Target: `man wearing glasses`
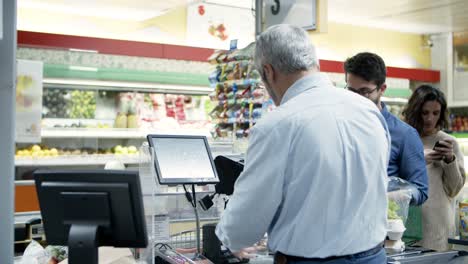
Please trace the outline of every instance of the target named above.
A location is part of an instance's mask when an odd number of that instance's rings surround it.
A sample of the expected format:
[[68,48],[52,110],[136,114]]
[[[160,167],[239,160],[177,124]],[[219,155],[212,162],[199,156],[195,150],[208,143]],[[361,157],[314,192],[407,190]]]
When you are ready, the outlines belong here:
[[387,87],[385,83],[386,77],[386,67],[383,59],[374,53],[362,52],[346,60],[344,67],[346,78],[346,88],[349,90],[367,98],[376,104],[379,109],[386,120],[391,137],[391,152],[388,169],[388,176],[397,176],[412,183],[418,189],[411,193],[411,205],[421,205],[428,199],[428,179],[424,157],[424,151],[422,143],[416,130],[389,112],[386,105],[380,100]]

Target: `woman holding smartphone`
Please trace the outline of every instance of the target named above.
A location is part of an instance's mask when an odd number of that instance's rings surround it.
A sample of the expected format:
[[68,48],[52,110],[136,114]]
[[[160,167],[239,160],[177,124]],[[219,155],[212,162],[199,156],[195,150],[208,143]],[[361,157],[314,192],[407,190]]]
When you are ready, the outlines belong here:
[[428,199],[422,206],[423,238],[421,242],[421,246],[439,251],[448,250],[449,246],[447,239],[455,235],[456,225],[456,221],[455,198],[463,187],[465,182],[464,157],[455,138],[442,131],[448,124],[448,113],[446,100],[443,93],[439,90],[429,85],[422,85],[416,89],[410,98],[403,114],[405,121],[416,129],[419,133],[424,146],[424,151],[429,181],[429,195]]

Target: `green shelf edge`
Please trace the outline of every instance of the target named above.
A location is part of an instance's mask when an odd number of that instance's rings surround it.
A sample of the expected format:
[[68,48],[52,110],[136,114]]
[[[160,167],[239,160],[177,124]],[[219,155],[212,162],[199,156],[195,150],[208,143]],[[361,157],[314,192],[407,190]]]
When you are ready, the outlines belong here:
[[44,78],[55,78],[76,79],[99,80],[114,81],[137,82],[184,85],[203,86],[209,86],[210,84],[208,80],[209,75],[188,73],[171,72],[146,71],[115,68],[97,68],[97,70],[88,70],[70,69],[68,65],[48,64],[44,64],[43,71]]
[[409,98],[413,92],[409,89],[389,88],[388,88],[387,88],[383,96],[390,97],[405,98]]
[[468,138],[468,132],[453,132],[449,134],[453,136],[456,138]]

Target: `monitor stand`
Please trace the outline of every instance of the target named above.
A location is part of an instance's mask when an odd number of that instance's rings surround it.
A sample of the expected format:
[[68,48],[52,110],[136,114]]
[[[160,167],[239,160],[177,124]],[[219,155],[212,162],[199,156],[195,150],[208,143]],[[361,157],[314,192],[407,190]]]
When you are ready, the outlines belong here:
[[69,249],[68,258],[68,264],[78,264],[82,263],[93,264],[98,264],[98,248],[97,237],[98,225],[94,224],[73,224],[70,228],[69,234],[68,245]]
[[[62,195],[64,202],[67,206],[64,213],[64,223],[70,225],[68,238],[69,256],[69,264],[98,264],[98,247],[100,246],[99,233],[99,227],[110,227],[110,200],[107,193],[101,192],[89,192],[75,193],[63,192]],[[78,212],[90,212],[84,215]]]

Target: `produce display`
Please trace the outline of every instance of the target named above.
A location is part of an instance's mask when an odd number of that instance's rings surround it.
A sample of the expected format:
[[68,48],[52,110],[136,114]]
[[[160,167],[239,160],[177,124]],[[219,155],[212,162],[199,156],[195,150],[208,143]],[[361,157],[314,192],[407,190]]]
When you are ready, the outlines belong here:
[[106,129],[107,128],[111,128],[112,126],[108,124],[104,123],[98,122],[94,124],[86,124],[79,122],[77,123],[71,123],[70,125],[66,124],[65,125],[57,124],[53,125],[53,128],[102,128]]
[[[179,95],[141,92],[119,92],[79,90],[72,90],[57,88],[44,88],[43,128],[98,128],[153,129],[163,130],[186,129],[205,129],[209,131],[211,123],[208,119],[208,111],[205,105],[211,105],[208,96]],[[81,119],[75,121],[72,119]]]
[[75,90],[71,92],[70,102],[69,117],[72,118],[82,118],[89,119],[94,118],[96,109],[96,91],[91,91]]
[[94,118],[96,109],[96,101],[95,97],[96,93],[95,91],[70,90],[57,88],[44,88],[43,93],[43,117],[48,118],[82,118],[89,119]]
[[60,148],[50,147],[43,145],[34,145],[24,148],[18,148],[16,151],[16,157],[21,158],[42,158],[64,156],[76,156],[97,155],[101,154],[128,155],[135,155],[139,153],[137,147],[133,146],[125,146],[117,145],[111,148],[104,149],[100,148],[97,149],[93,148],[74,148]]
[[68,117],[68,111],[67,111],[69,96],[68,91],[64,89],[54,88],[45,88],[43,91],[43,117],[54,118],[64,118]]
[[131,92],[133,93],[119,93],[117,100],[117,113],[114,122],[114,128],[121,128],[170,129],[185,128],[183,127],[194,128],[201,128],[209,126],[209,122],[206,122],[207,114],[203,103],[209,98],[205,96],[175,95],[171,94],[141,93]]
[[137,106],[144,103],[143,98],[143,94],[135,93],[120,93],[118,96],[118,113],[117,113],[114,125],[115,128],[139,128],[138,121],[137,110]]
[[248,137],[250,127],[253,126],[266,110],[272,107],[271,99],[269,100],[266,92],[261,83],[260,76],[253,64],[252,58],[255,45],[253,43],[243,49],[231,51],[217,51],[208,59],[211,64],[218,64],[210,76],[209,80],[215,91],[210,94],[210,98],[215,105],[214,109],[211,111],[210,116],[216,124],[212,132],[213,137],[230,137],[234,135],[238,138]]

